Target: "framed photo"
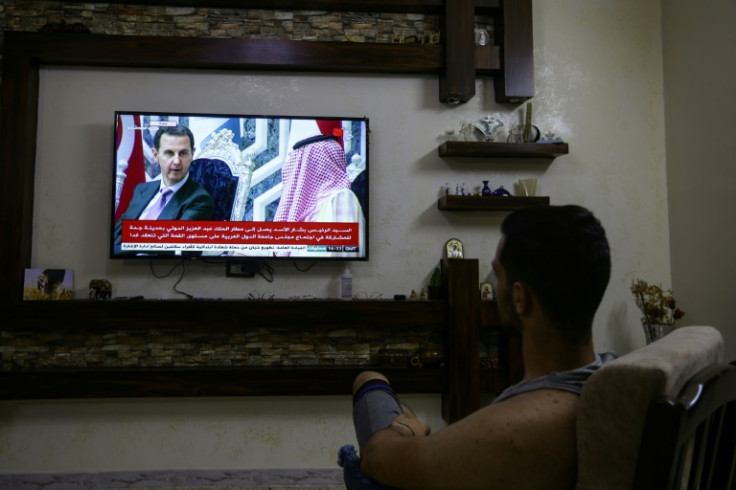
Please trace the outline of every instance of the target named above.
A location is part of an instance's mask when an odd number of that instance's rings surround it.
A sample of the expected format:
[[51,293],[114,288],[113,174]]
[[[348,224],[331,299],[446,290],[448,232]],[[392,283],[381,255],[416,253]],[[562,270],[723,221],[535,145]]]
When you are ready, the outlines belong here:
[[486,282],[480,284],[480,299],[484,301],[489,301],[495,299],[493,288],[491,284]]
[[447,258],[456,258],[460,259],[464,258],[463,245],[461,241],[454,238],[447,241],[446,246],[446,250]]
[[24,300],[68,300],[72,299],[73,293],[73,271],[70,269],[25,269],[23,297]]

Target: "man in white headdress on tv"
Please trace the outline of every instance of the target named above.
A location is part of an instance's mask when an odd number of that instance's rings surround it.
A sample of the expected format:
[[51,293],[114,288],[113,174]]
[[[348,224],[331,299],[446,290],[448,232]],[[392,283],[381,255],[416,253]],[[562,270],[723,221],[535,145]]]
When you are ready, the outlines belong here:
[[[280,201],[273,221],[304,222],[346,222],[359,224],[361,241],[364,240],[365,218],[359,200],[351,188],[351,182],[348,176],[346,160],[342,144],[342,131],[339,120],[293,120],[292,125],[291,136],[289,144],[292,149],[282,169],[282,192]],[[360,250],[364,250],[364,243],[359,243]]]

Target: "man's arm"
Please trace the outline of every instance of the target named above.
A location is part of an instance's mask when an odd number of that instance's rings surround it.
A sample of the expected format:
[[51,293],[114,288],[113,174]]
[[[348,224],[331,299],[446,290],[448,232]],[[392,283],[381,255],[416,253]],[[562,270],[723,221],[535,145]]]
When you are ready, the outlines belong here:
[[498,404],[487,406],[437,433],[423,437],[408,437],[399,431],[390,428],[378,432],[370,439],[361,452],[361,468],[364,474],[387,485],[400,488],[437,489],[459,488],[524,489],[528,488],[565,489],[574,487],[576,472],[576,446],[575,427],[577,395],[555,390],[541,390],[520,395]]

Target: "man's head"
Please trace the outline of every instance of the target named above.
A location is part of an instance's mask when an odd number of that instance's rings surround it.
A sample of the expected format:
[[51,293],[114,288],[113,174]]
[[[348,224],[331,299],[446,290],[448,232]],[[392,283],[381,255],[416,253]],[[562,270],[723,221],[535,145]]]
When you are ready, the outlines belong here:
[[515,310],[511,306],[513,285],[518,282],[534,295],[548,320],[565,337],[571,340],[585,341],[589,339],[592,321],[609,281],[611,268],[610,251],[605,231],[596,217],[588,210],[579,206],[567,205],[524,209],[510,214],[501,225],[502,236],[494,261],[494,269],[499,279],[498,289],[500,309],[508,318],[501,318],[515,324],[518,320]]
[[183,179],[187,174],[193,158],[194,150],[194,138],[192,133],[186,126],[178,125],[175,127],[163,127],[158,130],[154,137],[154,147],[153,154],[161,168],[161,175],[164,182],[167,186],[175,184]]

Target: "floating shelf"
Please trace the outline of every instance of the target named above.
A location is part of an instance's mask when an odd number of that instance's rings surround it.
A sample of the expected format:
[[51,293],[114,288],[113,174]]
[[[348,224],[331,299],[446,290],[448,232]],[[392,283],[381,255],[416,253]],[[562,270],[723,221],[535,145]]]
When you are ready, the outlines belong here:
[[440,198],[438,202],[438,209],[452,211],[510,211],[530,207],[549,206],[550,198],[546,196],[464,196],[448,195]]
[[[381,366],[342,366],[324,367],[297,366],[293,367],[250,368],[246,367],[140,368],[71,368],[43,369],[28,371],[0,371],[0,400],[19,399],[90,398],[173,397],[226,396],[259,396],[350,395],[352,382],[359,373],[367,369],[379,370],[390,378],[393,385],[403,393],[441,393],[445,382],[445,375],[442,368],[388,368]],[[504,376],[504,371],[500,368],[486,376]]]
[[553,159],[557,157],[568,153],[569,149],[567,143],[522,143],[488,142],[447,141],[439,146],[438,151],[440,157],[466,157],[489,158],[517,158],[540,159]]

